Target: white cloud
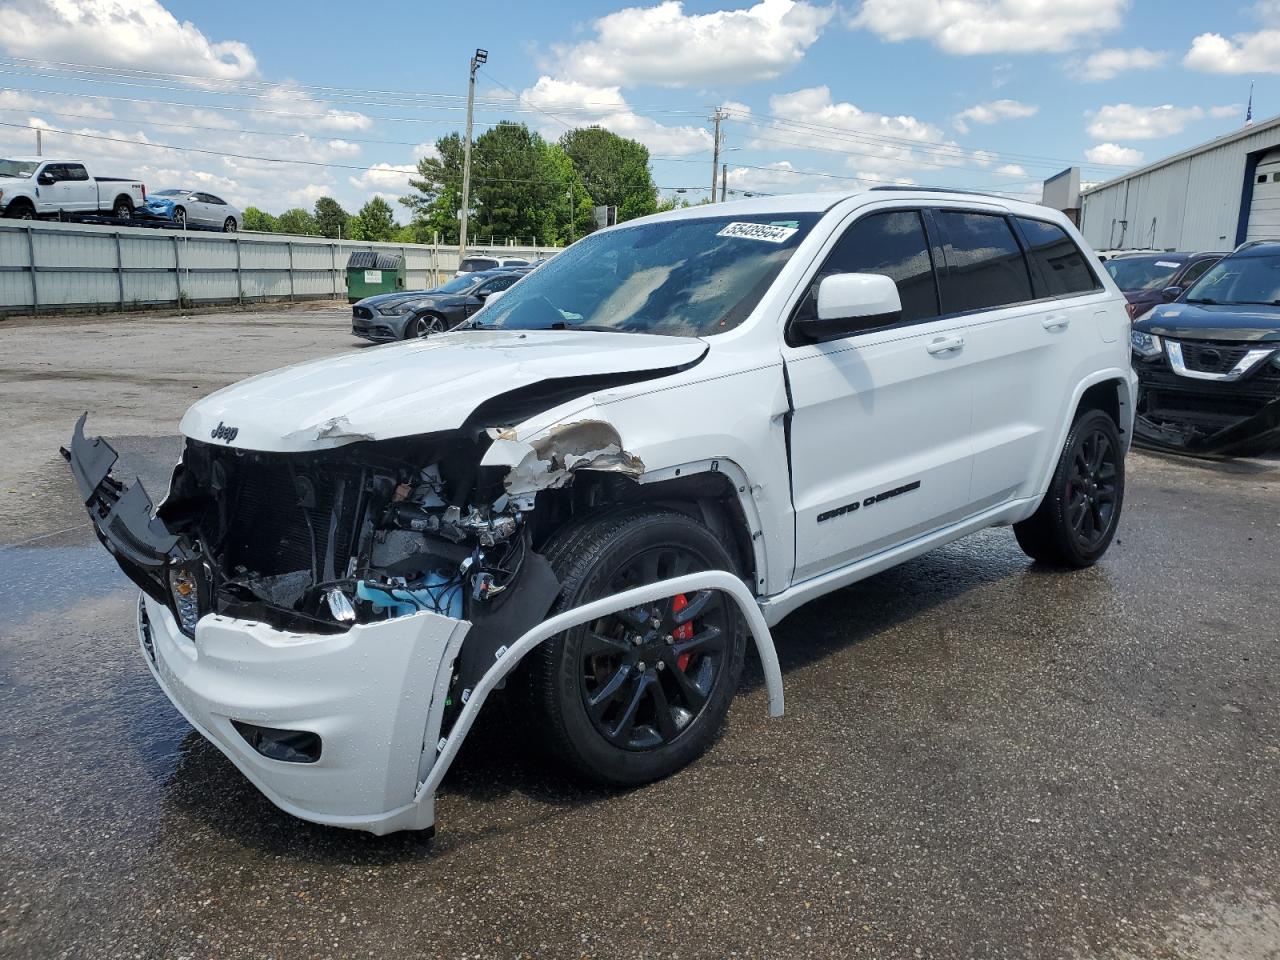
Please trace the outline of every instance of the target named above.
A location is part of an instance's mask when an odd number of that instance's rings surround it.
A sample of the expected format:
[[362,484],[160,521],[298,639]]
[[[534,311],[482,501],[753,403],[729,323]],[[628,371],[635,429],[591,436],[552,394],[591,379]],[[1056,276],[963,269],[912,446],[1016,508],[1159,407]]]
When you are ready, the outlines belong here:
[[893,43],[911,39],[927,39],[946,52],[961,55],[1036,51],[1059,52],[1073,48],[1080,40],[1120,27],[1122,14],[1131,0],[864,0],[859,11],[849,20],[852,27],[868,29]]
[[1195,37],[1189,50],[1183,59],[1183,65],[1187,68],[1208,73],[1229,74],[1280,73],[1280,29],[1264,29],[1252,34],[1238,34],[1230,40],[1218,33],[1205,33]]
[[157,0],[9,0],[4,5],[0,46],[8,55],[147,69],[211,79],[236,80],[257,75],[257,64],[249,46],[236,40],[212,42],[192,22],[180,22]]
[[284,194],[286,209],[301,208],[309,211],[313,209],[316,201],[321,197],[330,195],[332,189],[326,185],[312,183],[289,191]]
[[720,104],[722,111],[728,114],[731,118],[740,119],[749,118],[752,114],[752,108],[744,103],[728,100]]
[[1135,166],[1143,162],[1144,155],[1140,150],[1107,142],[1091,147],[1085,151],[1085,158],[1092,163],[1099,164],[1115,164]]
[[985,168],[991,166],[997,158],[996,154],[989,151],[979,149],[972,152],[971,157],[973,163],[979,167]]
[[1179,133],[1190,123],[1202,119],[1206,112],[1200,107],[1178,107],[1168,104],[1151,107],[1143,107],[1122,103],[1101,107],[1093,116],[1087,132],[1097,140],[1114,140],[1129,141],[1161,138]]
[[1230,104],[1210,107],[1208,112],[1210,117],[1222,119],[1223,118],[1239,117],[1242,122],[1245,114],[1245,106],[1238,104]]
[[1081,62],[1075,62],[1069,66],[1080,79],[1093,82],[1110,80],[1124,71],[1154,69],[1162,66],[1169,56],[1168,51],[1152,51],[1145,48],[1113,48],[1101,50],[1091,55]]
[[1022,166],[1018,164],[1006,164],[997,168],[994,172],[997,175],[1012,178],[1028,178],[1028,171]]
[[1023,119],[1034,115],[1040,110],[1038,106],[1026,104],[1012,99],[1001,99],[975,105],[957,114],[953,120],[953,124],[960,133],[968,133],[971,123],[990,125],[1006,119]]
[[339,139],[332,139],[327,142],[327,146],[336,156],[347,157],[352,157],[358,155],[362,149],[359,144]]
[[644,84],[677,87],[708,83],[772,79],[799,62],[834,14],[834,7],[820,7],[801,0],[763,0],[745,9],[720,10],[704,14],[686,14],[680,0],[667,0],[654,6],[625,8],[593,21],[595,37],[579,44],[557,47],[558,75],[590,85],[627,87]]
[[828,87],[820,86],[772,96],[769,101],[770,111],[775,117],[832,128],[829,132],[811,127],[797,128],[775,121],[747,146],[773,151],[782,140],[801,147],[847,153],[847,166],[866,176],[874,175],[890,179],[903,176],[903,171],[925,167],[950,167],[979,162],[983,159],[952,141],[943,142],[944,133],[940,128],[908,115],[890,116],[862,110],[852,103],[832,101]]
[[415,160],[426,158],[440,159],[440,155],[439,151],[435,143],[430,141],[417,144],[412,150],[412,155]]
[[[573,115],[576,125],[595,124],[642,143],[657,155],[684,155],[708,150],[713,146],[711,134],[701,126],[665,126],[650,118],[639,115],[630,108],[617,86],[601,87],[543,75],[536,84],[521,94],[523,100],[553,116],[562,111]],[[548,132],[554,135],[563,132],[562,127]]]
[[416,174],[416,164],[394,164],[379,162],[355,176],[349,178],[350,183],[359,189],[374,191],[398,191],[395,196],[401,195],[408,191],[408,178]]
[[263,109],[254,113],[265,122],[272,122],[272,113],[288,112],[292,122],[309,129],[337,132],[349,132],[366,130],[373,126],[373,118],[358,112],[333,109],[313,99],[295,83],[285,82],[271,86],[262,99]]
[[19,90],[5,89],[0,91],[0,110],[11,111],[38,111],[52,113],[75,114],[77,118],[112,119],[113,113],[106,100],[98,98],[88,98],[72,100],[64,98],[50,98],[33,95]]

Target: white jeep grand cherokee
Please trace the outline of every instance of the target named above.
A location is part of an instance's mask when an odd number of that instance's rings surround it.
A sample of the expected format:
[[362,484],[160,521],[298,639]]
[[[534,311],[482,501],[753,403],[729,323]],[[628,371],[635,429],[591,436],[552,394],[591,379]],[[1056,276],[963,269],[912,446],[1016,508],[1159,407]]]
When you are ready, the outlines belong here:
[[434,825],[433,794],[488,693],[504,680],[543,731],[551,752],[575,771],[611,784],[637,784],[670,774],[706,751],[724,721],[751,638],[760,653],[775,714],[783,703],[769,627],[806,601],[985,527],[1012,524],[1022,549],[1041,562],[1084,568],[1106,551],[1120,519],[1135,389],[1124,299],[1063,215],[1042,207],[981,195],[897,188],[751,200],[658,215],[590,235],[533,273],[453,332],[294,366],[231,386],[196,403],[180,423],[187,445],[162,506],[110,476],[115,451],[77,428],[67,455],[99,536],[140,588],[139,639],[148,667],[180,711],[279,806],[306,819],[380,832]]

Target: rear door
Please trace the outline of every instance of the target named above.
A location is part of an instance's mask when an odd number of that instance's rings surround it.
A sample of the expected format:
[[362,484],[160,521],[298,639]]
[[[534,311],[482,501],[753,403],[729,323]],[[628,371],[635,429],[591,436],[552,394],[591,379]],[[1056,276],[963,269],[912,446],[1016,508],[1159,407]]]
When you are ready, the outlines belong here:
[[90,178],[86,167],[82,164],[71,163],[64,166],[66,180],[60,185],[65,187],[65,198],[64,209],[80,212],[97,212],[99,203],[97,182]]
[[1104,346],[1101,332],[1112,328],[1095,315],[1104,307],[1105,292],[1087,257],[1063,228],[1050,222],[983,211],[937,211],[936,218],[949,267],[942,281],[943,308],[971,312],[967,340],[976,372],[973,423],[973,479],[970,497],[976,510],[1036,494],[1050,459],[1057,456],[1058,436],[1084,364]]
[[941,316],[936,275],[939,253],[926,234],[926,213],[920,209],[885,206],[860,215],[844,228],[811,280],[795,312],[815,310],[817,284],[826,274],[856,272],[885,274],[896,282],[903,307],[901,322],[885,327],[871,327],[841,340],[818,344],[786,342],[783,351],[792,408],[789,433],[796,529],[796,565],[793,581],[805,580],[957,521],[969,513],[973,376],[963,321]]

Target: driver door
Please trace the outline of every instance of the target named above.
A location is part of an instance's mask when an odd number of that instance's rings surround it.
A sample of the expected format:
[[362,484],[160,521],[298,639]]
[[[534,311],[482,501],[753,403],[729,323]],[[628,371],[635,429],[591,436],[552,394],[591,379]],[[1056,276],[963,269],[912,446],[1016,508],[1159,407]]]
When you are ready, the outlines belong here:
[[845,338],[822,343],[787,343],[783,352],[791,398],[790,449],[796,536],[795,582],[806,580],[959,521],[969,513],[972,462],[971,423],[974,394],[974,370],[964,352],[965,319],[941,316],[936,271],[942,267],[940,251],[930,241],[923,210],[891,208],[860,215],[834,243],[795,312],[813,310],[821,277],[836,273],[886,274],[896,282],[903,309],[900,322],[856,331]]

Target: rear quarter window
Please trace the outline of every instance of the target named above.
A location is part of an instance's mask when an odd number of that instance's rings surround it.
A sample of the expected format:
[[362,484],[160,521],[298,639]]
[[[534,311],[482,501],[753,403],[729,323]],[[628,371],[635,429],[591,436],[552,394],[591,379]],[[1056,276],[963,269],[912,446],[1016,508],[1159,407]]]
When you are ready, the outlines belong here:
[[1100,283],[1088,264],[1088,258],[1063,229],[1052,223],[1026,218],[1016,218],[1027,244],[1028,254],[1034,268],[1033,277],[1037,298],[1052,297],[1092,292],[1100,288]]

